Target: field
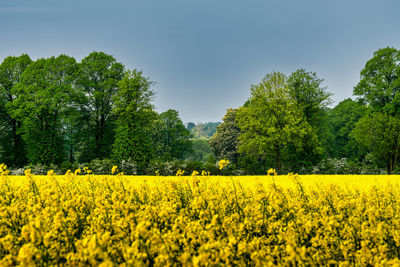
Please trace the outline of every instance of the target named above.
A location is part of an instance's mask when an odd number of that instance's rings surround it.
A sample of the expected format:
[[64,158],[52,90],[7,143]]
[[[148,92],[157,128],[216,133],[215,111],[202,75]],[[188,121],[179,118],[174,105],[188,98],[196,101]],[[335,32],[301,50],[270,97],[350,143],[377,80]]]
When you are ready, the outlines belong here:
[[25,176],[9,176],[3,171],[0,188],[0,266],[29,265],[68,265],[79,266],[94,265],[111,266],[120,265],[124,266],[219,265],[329,265],[359,265],[378,264],[387,265],[400,264],[400,199],[399,176],[358,176],[320,175],[300,176],[296,175],[225,177],[221,176],[184,176],[178,177],[109,175],[105,176],[67,174],[61,175],[35,176],[29,173]]

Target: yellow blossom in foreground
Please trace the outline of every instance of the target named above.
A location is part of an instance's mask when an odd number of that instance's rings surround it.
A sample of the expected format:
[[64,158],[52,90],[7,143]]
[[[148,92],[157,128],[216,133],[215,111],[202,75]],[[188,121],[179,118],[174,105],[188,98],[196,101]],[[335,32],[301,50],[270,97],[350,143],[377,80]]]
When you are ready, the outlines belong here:
[[183,175],[185,171],[180,169],[179,169],[176,174],[176,176],[182,176]]
[[270,266],[274,265],[293,266],[324,266],[328,265],[355,266],[377,265],[396,266],[400,264],[398,253],[400,245],[400,185],[400,175],[369,176],[365,175],[277,175],[270,179],[260,176],[211,176],[181,177],[101,175],[80,176],[70,172],[68,176],[32,176],[27,171],[28,176],[0,177],[5,183],[0,183],[0,266],[181,266]]
[[28,169],[24,171],[26,177],[27,176],[31,175],[31,169]]
[[274,175],[277,175],[277,173],[275,169],[271,168],[267,171],[267,175],[269,176],[272,175],[276,176]]
[[116,170],[117,172],[118,167],[117,166],[113,166],[111,170],[111,174],[115,174]]

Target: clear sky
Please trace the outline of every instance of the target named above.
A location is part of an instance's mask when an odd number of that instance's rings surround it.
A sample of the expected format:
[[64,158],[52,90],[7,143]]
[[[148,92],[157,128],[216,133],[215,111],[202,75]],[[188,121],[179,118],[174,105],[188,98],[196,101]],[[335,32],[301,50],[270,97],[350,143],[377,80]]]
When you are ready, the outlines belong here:
[[324,0],[120,0],[67,0],[0,0],[0,61],[10,55],[29,54],[32,59],[62,54],[73,56],[79,61],[93,51],[102,51],[112,55],[129,69],[137,68],[157,84],[152,87],[156,92],[155,106],[159,112],[172,108],[178,110],[183,121],[203,122],[212,121],[221,121],[226,109],[242,105],[249,96],[250,85],[258,83],[267,73],[278,71],[288,74],[300,68],[317,73],[333,96],[335,103],[352,96],[352,90],[359,80],[360,71],[376,50],[388,46],[400,48],[400,0],[371,1],[367,0],[328,1]]

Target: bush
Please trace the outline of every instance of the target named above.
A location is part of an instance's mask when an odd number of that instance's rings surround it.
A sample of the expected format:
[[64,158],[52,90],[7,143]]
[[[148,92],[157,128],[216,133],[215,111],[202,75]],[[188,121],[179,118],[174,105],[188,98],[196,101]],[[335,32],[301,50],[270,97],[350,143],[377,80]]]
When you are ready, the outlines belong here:
[[98,175],[102,175],[111,174],[111,170],[114,165],[115,165],[111,159],[95,159],[89,162],[90,163],[79,164],[79,168],[83,170],[83,168],[87,167],[90,170],[95,174]]
[[121,164],[118,167],[118,169],[122,172],[127,175],[136,175],[137,173],[137,166],[135,162],[130,158],[127,160],[122,160]]
[[345,158],[338,159],[332,158],[325,159],[315,166],[312,171],[313,174],[375,174],[380,173],[379,168],[373,163],[369,157],[366,157],[364,161],[360,163],[351,161]]

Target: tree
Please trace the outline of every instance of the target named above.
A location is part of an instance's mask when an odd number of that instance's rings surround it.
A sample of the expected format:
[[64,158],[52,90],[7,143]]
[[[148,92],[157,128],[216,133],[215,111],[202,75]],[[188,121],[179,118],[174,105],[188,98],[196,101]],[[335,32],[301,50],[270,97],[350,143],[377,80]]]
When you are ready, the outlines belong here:
[[330,131],[333,137],[327,148],[330,157],[337,158],[346,158],[356,160],[360,158],[362,153],[359,147],[355,141],[351,136],[351,131],[355,128],[356,124],[360,119],[366,115],[367,109],[365,105],[357,101],[353,101],[353,100],[349,98],[342,101],[331,110],[329,114],[329,119]]
[[132,159],[137,165],[138,172],[143,173],[149,162],[153,157],[153,143],[151,137],[153,120],[154,121],[157,115],[153,110],[152,102],[154,93],[150,88],[152,82],[147,78],[143,77],[141,72],[135,70],[131,71],[127,71],[124,78],[118,84],[118,89],[113,99],[115,106],[112,113],[117,117],[115,133],[115,140],[113,146],[113,158],[119,162],[123,160]]
[[195,138],[198,139],[207,139],[211,138],[216,131],[217,130],[217,126],[221,123],[219,122],[207,122],[205,123],[199,123],[193,127],[191,131]]
[[378,161],[381,159],[386,163],[387,174],[391,174],[398,165],[400,150],[400,118],[396,116],[392,116],[384,112],[371,112],[370,114],[360,119],[357,123],[355,128],[351,134],[360,145],[370,150]]
[[193,122],[189,122],[188,124],[187,122],[187,129],[190,131],[196,126]]
[[290,95],[296,102],[301,109],[308,123],[314,127],[320,122],[319,116],[321,111],[328,106],[331,102],[330,96],[333,95],[326,91],[326,87],[321,87],[321,83],[323,82],[323,79],[318,78],[315,72],[308,72],[304,69],[299,69],[291,74],[288,79],[288,83]]
[[400,52],[394,48],[386,47],[375,52],[373,57],[368,61],[363,69],[360,73],[360,82],[355,86],[353,91],[354,95],[359,96],[359,99],[368,104],[376,111],[382,112],[384,111],[391,115],[395,115],[400,114]]
[[0,134],[0,143],[4,149],[1,159],[5,163],[14,167],[23,167],[27,162],[25,147],[21,132],[22,128],[21,122],[13,118],[11,108],[12,104],[18,96],[12,89],[15,85],[19,83],[22,74],[26,68],[31,62],[30,56],[24,54],[18,57],[14,57],[10,56],[4,59],[0,67],[0,123],[4,128]]
[[115,118],[112,111],[114,105],[113,101],[118,89],[118,84],[124,76],[124,66],[120,63],[116,62],[115,58],[102,52],[93,52],[83,59],[80,65],[80,72],[79,87],[81,91],[81,95],[77,100],[81,116],[80,123],[80,161],[89,161],[96,158],[108,158],[111,154],[111,149],[114,139],[114,124]]
[[324,127],[325,129],[324,117],[328,106],[331,102],[331,93],[327,92],[325,87],[321,86],[323,79],[318,78],[315,72],[308,72],[304,69],[299,69],[291,74],[288,79],[288,83],[290,96],[297,104],[302,111],[308,124],[311,126],[312,130],[309,134],[304,136],[303,144],[303,148],[299,151],[292,145],[288,154],[292,158],[291,163],[292,169],[298,171],[301,169],[308,169],[318,163],[323,155],[323,146],[321,141],[325,137]]
[[156,155],[161,159],[165,160],[180,159],[184,159],[186,155],[192,151],[192,144],[190,140],[192,136],[190,131],[186,129],[182,121],[179,117],[178,111],[171,109],[164,112],[159,115],[158,123],[155,123],[154,135],[156,151]]
[[240,154],[238,153],[239,143],[240,129],[236,121],[236,116],[238,109],[228,109],[225,115],[221,124],[217,126],[217,130],[210,140],[210,145],[212,149],[218,160],[227,159],[234,164],[237,165]]
[[238,125],[241,130],[239,149],[239,153],[244,153],[261,156],[265,158],[270,158],[274,160],[275,168],[280,171],[282,168],[283,151],[292,143],[296,148],[301,148],[303,137],[310,133],[311,128],[304,118],[302,111],[298,109],[296,102],[291,98],[286,76],[278,71],[271,74],[267,74],[260,84],[251,86],[251,92],[250,103],[245,107],[241,107],[237,113],[237,119]]
[[[354,132],[354,137],[359,144],[364,145],[370,149],[374,155],[386,161],[387,171],[389,174],[395,169],[398,162],[398,136],[400,116],[400,52],[394,48],[386,47],[375,52],[373,57],[366,64],[364,68],[360,73],[360,81],[354,88],[353,94],[359,96],[359,100],[369,105],[370,112],[369,116],[359,121]],[[365,131],[364,136],[362,131]]]
[[27,146],[27,155],[29,162],[47,164],[53,163],[58,164],[62,162],[65,158],[64,134],[63,129],[63,122],[65,111],[70,108],[72,95],[74,94],[74,85],[78,66],[74,58],[63,55],[46,59],[43,58],[31,63],[25,70],[21,76],[21,82],[12,88],[13,94],[18,96],[13,102],[8,105],[13,111],[13,118],[22,122],[23,128],[23,137]]

